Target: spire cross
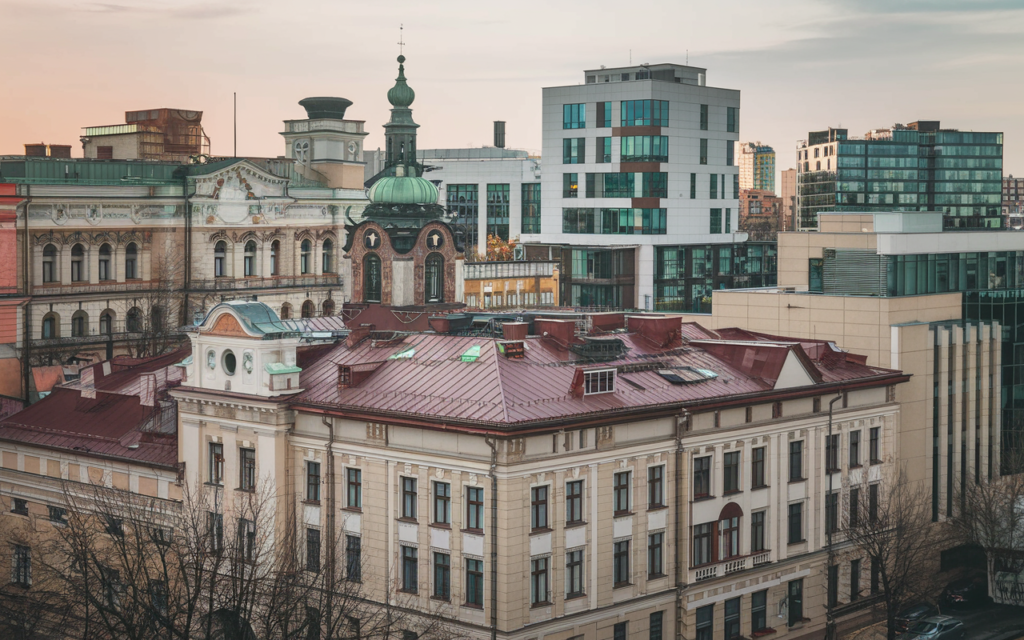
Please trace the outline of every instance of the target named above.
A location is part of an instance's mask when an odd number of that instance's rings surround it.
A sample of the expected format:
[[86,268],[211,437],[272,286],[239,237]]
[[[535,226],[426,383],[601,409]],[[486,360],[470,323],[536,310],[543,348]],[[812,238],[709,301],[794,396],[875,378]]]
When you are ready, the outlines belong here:
[[404,33],[404,24],[400,24],[400,40],[398,43],[400,46],[400,54],[403,54],[404,42],[403,31]]

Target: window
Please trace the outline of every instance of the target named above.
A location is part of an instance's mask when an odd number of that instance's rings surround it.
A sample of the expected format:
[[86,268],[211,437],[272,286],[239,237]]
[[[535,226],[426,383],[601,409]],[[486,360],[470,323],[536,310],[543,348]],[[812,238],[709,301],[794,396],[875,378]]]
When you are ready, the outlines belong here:
[[586,104],[567,104],[563,106],[563,129],[581,129],[586,127]]
[[[363,302],[381,302],[382,282],[382,271],[380,258],[374,253],[368,253],[364,259],[363,296]],[[305,302],[302,309],[305,311]]]
[[869,487],[869,495],[868,512],[869,522],[874,523],[878,520],[879,484],[871,484]]
[[881,462],[880,453],[880,427],[875,427],[870,429],[869,436],[869,448],[870,464],[876,464]]
[[607,370],[588,371],[584,371],[584,391],[585,395],[590,395],[602,393],[614,392],[614,369],[605,369]]
[[614,512],[616,515],[630,512],[631,507],[630,500],[630,493],[631,471],[617,472],[614,476],[613,492]]
[[790,442],[789,467],[789,478],[791,482],[803,480],[802,467],[802,455],[803,441]]
[[322,273],[334,273],[333,247],[333,242],[329,239],[325,239],[322,244]]
[[413,593],[418,593],[418,552],[415,547],[401,546],[402,568],[402,591]]
[[99,328],[100,335],[108,335],[112,334],[113,328],[113,315],[110,311],[105,311],[100,315]]
[[59,524],[67,524],[67,512],[65,508],[50,505],[48,508],[49,516],[50,521]]
[[256,536],[255,523],[249,519],[239,518],[236,527],[236,547],[235,551],[242,560],[252,562],[255,558]]
[[20,545],[14,545],[13,551],[12,572],[11,582],[26,587],[31,586],[31,551],[29,547]]
[[214,277],[223,277],[227,275],[226,250],[226,242],[222,241],[218,241],[215,246],[214,255]]
[[479,531],[483,529],[483,516],[484,518],[483,505],[484,489],[481,487],[469,487],[467,490],[467,505],[466,528]]
[[133,307],[127,312],[126,319],[126,330],[131,333],[141,332],[143,328],[142,311],[137,307]]
[[849,507],[848,524],[849,528],[855,528],[859,526],[859,488],[851,488],[849,494]]
[[710,496],[711,492],[710,481],[711,456],[707,456],[694,459],[694,498],[697,499]]
[[700,130],[708,130],[709,126],[709,110],[708,105],[704,104],[700,104]]
[[629,566],[630,554],[630,541],[627,540],[614,543],[613,560],[613,581],[615,586],[628,584],[630,580],[630,570]]
[[531,605],[545,604],[549,603],[548,585],[548,573],[549,557],[531,559],[530,599]]
[[163,623],[158,621],[164,620],[168,614],[168,592],[166,584],[162,581],[158,580],[150,580],[149,586],[150,598],[150,604],[153,614],[153,627],[156,628]]
[[690,199],[696,199],[697,185],[696,186],[697,179],[696,181],[697,173],[690,173]]
[[601,128],[607,128],[611,127],[611,101],[596,102],[597,114],[597,118],[596,127]]
[[751,512],[751,553],[760,552],[766,550],[765,535],[765,517],[766,511]]
[[276,240],[271,243],[270,252],[270,275],[275,276],[279,275],[278,264],[278,259],[280,247],[280,242]]
[[137,271],[137,246],[134,242],[127,245],[125,252],[125,279],[136,279],[139,277]]
[[772,419],[778,419],[783,417],[783,406],[782,402],[774,402],[772,405]]
[[362,509],[361,478],[361,469],[348,468],[346,481],[347,487],[347,507],[351,509]]
[[346,579],[350,581],[357,582],[361,582],[361,538],[357,536],[346,535],[345,559],[346,567]]
[[649,636],[648,640],[662,640],[663,634],[663,612],[659,611],[650,614],[649,619]]
[[243,264],[243,275],[246,277],[251,277],[256,275],[256,243],[251,240],[244,245]]
[[827,593],[827,607],[836,607],[838,604],[838,576],[839,565],[832,565],[828,567],[827,574],[827,583],[826,587]]
[[714,604],[697,608],[696,617],[696,640],[713,640],[713,614]]
[[738,108],[732,107],[727,107],[727,126],[726,128],[727,132],[738,132]]
[[306,501],[319,502],[320,498],[320,463],[314,462],[307,462],[307,474]]
[[834,533],[838,528],[838,492],[833,492],[825,495],[825,530],[826,534]]
[[860,437],[861,433],[859,430],[850,432],[849,437],[849,466],[852,468],[861,466],[860,463]]
[[[703,165],[708,165],[708,139],[700,139],[699,146],[699,163]],[[712,194],[716,191],[713,187],[712,189]]]
[[660,532],[648,535],[648,573],[650,577],[660,576],[664,575],[663,554],[663,547],[664,533]]
[[223,550],[223,515],[215,512],[208,512],[207,533],[209,543],[208,547],[211,552],[217,553]]
[[465,235],[464,240],[467,246],[476,246],[477,242],[479,210],[479,188],[477,184],[452,184],[447,186],[447,204],[449,208],[457,217],[458,224],[465,227]]
[[741,598],[737,597],[725,601],[724,605],[725,613],[724,617],[725,637],[726,640],[731,640],[740,636],[740,610]]
[[826,473],[838,472],[839,466],[840,434],[834,434],[826,437],[825,463],[826,467]]
[[752,633],[767,630],[767,589],[753,593],[751,596],[751,629]]
[[880,593],[881,573],[880,564],[877,557],[870,557],[870,583],[869,585],[871,594],[876,594]]
[[629,100],[620,102],[620,119],[622,127],[633,126],[669,126],[669,101],[649,100]]
[[548,528],[548,491],[549,487],[547,485],[531,488],[531,530],[543,530]]
[[803,579],[788,582],[788,625],[792,626],[797,623],[803,621]]
[[417,480],[414,478],[402,477],[402,518],[417,519]]
[[788,543],[793,544],[798,543],[803,541],[802,521],[803,510],[802,512],[802,503],[789,504],[788,511]]
[[726,494],[740,491],[739,479],[740,461],[740,452],[730,452],[724,454],[723,459],[724,465],[723,486],[723,490]]
[[578,198],[578,173],[563,173],[563,198]]
[[80,282],[85,279],[84,276],[84,248],[82,244],[77,243],[72,247],[71,254],[71,282]]
[[[718,174],[710,174],[709,189],[709,199],[718,199]],[[721,223],[712,222],[712,233],[721,233]],[[721,214],[721,209],[712,211],[718,211],[719,219]]]
[[450,558],[450,554],[434,552],[434,582],[433,597],[448,601],[450,598],[450,579],[451,575]]
[[583,511],[582,507],[583,503],[583,480],[578,480],[567,483],[566,488],[566,524],[582,523],[583,519]]
[[567,138],[563,140],[563,164],[583,164],[585,161],[585,138]]
[[821,397],[814,397],[812,405],[812,413],[820,413],[822,404],[821,403]]
[[528,183],[524,182],[521,186],[521,207],[522,233],[540,233],[541,229],[541,183]]
[[579,549],[571,551],[568,551],[566,555],[566,593],[567,597],[579,596],[584,594],[584,550]]
[[598,163],[610,163],[612,160],[612,138],[608,137],[600,137],[596,139],[596,156],[595,161]]
[[668,162],[669,150],[669,140],[667,136],[625,136],[620,139],[620,162]]
[[726,155],[726,166],[734,166],[734,141],[725,141]]
[[766,486],[765,479],[765,447],[752,448],[751,481],[751,489],[761,488]]
[[28,511],[27,502],[25,499],[14,498],[12,502],[12,513],[20,515],[28,515]]
[[124,592],[124,585],[121,583],[119,571],[102,565],[100,568],[103,592],[103,599],[107,607],[114,610],[119,610],[121,605],[121,597]]
[[693,525],[693,566],[699,566],[712,562],[711,544],[712,542],[712,523],[706,523],[699,525]]
[[613,640],[627,640],[628,636],[628,622],[619,622],[614,625],[613,630]]
[[434,492],[434,524],[450,525],[450,483],[435,482],[433,486]]
[[104,281],[112,279],[110,270],[111,248],[109,244],[102,244],[99,250],[98,271],[98,278],[100,281]]
[[239,489],[247,491],[251,491],[255,490],[256,473],[255,468],[256,464],[255,457],[255,450],[250,448],[242,448],[240,451],[240,484]]
[[510,184],[487,184],[486,224],[488,234],[496,236],[509,241],[510,215]]
[[739,531],[740,519],[737,515],[733,517],[724,519],[719,522],[719,527],[721,534],[720,558],[729,558],[739,555]]
[[648,468],[648,508],[664,507],[664,466],[656,466]]
[[851,561],[850,568],[850,601],[854,602],[858,600],[860,596],[861,559],[856,559]]
[[309,274],[311,270],[312,243],[307,239],[300,244],[300,274]]
[[57,272],[57,251],[55,245],[49,244],[43,248],[42,278],[44,283],[53,283],[59,281],[59,275]]
[[475,559],[467,559],[467,569],[466,604],[481,607],[483,606],[483,561]]

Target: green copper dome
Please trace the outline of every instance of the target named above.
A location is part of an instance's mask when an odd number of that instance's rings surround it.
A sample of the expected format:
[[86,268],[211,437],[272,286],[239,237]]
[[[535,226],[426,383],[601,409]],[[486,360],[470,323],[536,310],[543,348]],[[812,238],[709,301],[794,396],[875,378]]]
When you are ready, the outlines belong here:
[[389,204],[436,204],[439,197],[439,189],[431,182],[421,177],[402,176],[385,176],[376,181],[369,190],[369,198],[372,203]]
[[397,108],[408,108],[413,102],[415,98],[415,93],[412,88],[407,85],[404,73],[404,65],[405,57],[401,54],[397,59],[399,63],[399,74],[396,80],[395,86],[389,90],[387,96],[390,103]]

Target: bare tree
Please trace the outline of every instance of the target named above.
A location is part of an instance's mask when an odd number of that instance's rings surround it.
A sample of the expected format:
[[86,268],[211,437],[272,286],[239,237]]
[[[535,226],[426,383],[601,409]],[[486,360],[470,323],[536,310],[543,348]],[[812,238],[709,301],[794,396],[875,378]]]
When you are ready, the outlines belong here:
[[868,487],[868,495],[860,495],[857,508],[852,508],[845,514],[842,524],[847,541],[867,558],[870,564],[872,587],[876,586],[885,611],[888,640],[894,640],[897,634],[896,617],[901,610],[918,601],[932,599],[936,591],[934,564],[936,550],[942,548],[944,528],[931,522],[931,498],[925,486],[909,481],[904,468],[899,467],[873,489]]
[[152,285],[149,289],[140,290],[120,301],[118,312],[124,320],[125,341],[124,345],[132,356],[141,358],[159,355],[178,347],[184,338],[179,329],[188,321],[182,317],[184,311],[184,294],[181,285],[184,269],[184,262],[173,260],[171,255],[166,253],[153,264],[150,280]]

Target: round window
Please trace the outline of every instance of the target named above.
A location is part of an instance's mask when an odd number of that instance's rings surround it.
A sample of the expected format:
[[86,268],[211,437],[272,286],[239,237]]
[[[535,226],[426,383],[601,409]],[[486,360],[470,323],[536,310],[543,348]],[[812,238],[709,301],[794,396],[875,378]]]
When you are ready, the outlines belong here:
[[222,358],[222,364],[227,375],[234,375],[236,368],[236,357],[231,350],[225,352]]

